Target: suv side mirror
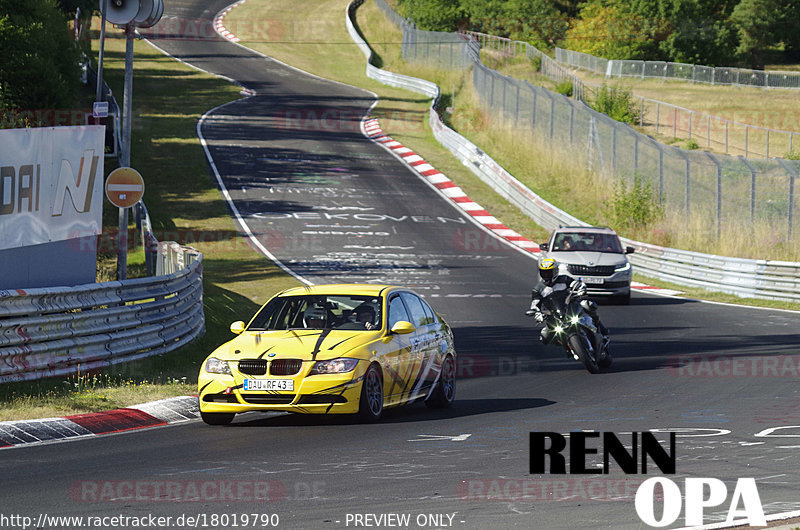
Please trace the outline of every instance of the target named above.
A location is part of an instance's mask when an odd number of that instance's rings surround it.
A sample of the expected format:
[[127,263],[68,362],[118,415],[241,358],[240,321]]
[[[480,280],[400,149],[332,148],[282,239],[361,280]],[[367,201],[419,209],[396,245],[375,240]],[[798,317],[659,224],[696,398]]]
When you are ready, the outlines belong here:
[[543,243],[539,244],[540,251],[548,251],[549,249],[549,244],[547,243]]
[[635,248],[631,246],[627,246],[625,249],[625,254],[631,254],[635,252]]

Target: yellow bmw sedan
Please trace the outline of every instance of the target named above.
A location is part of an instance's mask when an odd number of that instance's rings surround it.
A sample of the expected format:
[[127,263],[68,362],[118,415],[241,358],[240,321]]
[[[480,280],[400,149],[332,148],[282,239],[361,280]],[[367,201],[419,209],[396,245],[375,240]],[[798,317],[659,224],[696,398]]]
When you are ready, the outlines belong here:
[[198,381],[201,417],[209,425],[229,424],[237,413],[251,411],[282,411],[317,414],[358,414],[360,421],[373,422],[379,419],[384,409],[423,399],[427,405],[438,408],[450,406],[455,399],[456,355],[451,328],[422,297],[405,288],[383,285],[338,284],[294,288],[281,292],[268,301],[246,325],[243,321],[233,322],[231,330],[237,337],[217,348],[202,364]]

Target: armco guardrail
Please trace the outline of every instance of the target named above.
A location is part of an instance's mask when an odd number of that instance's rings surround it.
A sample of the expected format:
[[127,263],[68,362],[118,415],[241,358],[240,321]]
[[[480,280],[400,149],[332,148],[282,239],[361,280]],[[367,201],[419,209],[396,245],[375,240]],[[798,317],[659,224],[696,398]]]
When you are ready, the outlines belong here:
[[[732,258],[667,248],[623,238],[624,244],[636,247],[636,252],[629,257],[640,274],[686,286],[698,287],[740,296],[794,302],[800,302],[800,263]],[[369,63],[372,53],[369,47],[357,31],[351,17],[364,0],[356,0],[347,7],[346,25],[350,34],[367,58],[367,76],[393,86],[400,86],[435,98],[429,113],[429,123],[435,137],[472,171],[504,197],[519,207],[538,224],[548,230],[567,225],[588,225],[544,200],[516,179],[490,157],[471,142],[448,127],[441,121],[435,107],[438,97],[438,87],[431,82],[378,69]]]
[[[185,267],[167,275],[70,287],[8,291],[0,291],[0,383],[65,375],[169,352],[191,341],[204,332],[202,285],[202,253],[183,247],[180,251]],[[166,244],[175,253],[174,244]]]

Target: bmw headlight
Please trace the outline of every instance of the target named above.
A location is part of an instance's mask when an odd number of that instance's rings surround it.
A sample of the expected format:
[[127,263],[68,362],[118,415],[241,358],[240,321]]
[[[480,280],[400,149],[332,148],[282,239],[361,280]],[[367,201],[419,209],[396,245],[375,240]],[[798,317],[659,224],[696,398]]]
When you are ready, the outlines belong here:
[[623,264],[616,267],[614,268],[615,272],[623,272],[631,270],[631,266],[630,262],[627,262]]
[[357,365],[358,361],[357,359],[345,358],[337,358],[337,359],[322,361],[316,361],[309,374],[310,375],[345,373],[354,370]]
[[231,371],[227,361],[222,360],[214,357],[207,358],[205,365],[205,371],[209,373],[224,374],[230,375]]

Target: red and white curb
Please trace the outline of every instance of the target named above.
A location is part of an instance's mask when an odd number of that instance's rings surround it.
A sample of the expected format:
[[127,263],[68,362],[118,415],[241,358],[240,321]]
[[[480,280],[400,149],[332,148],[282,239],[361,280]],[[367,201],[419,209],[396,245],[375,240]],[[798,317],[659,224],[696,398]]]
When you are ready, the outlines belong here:
[[214,28],[217,33],[224,38],[232,42],[239,42],[240,39],[237,37],[224,26],[223,19],[228,12],[234,8],[244,3],[247,0],[240,0],[230,5],[218,13],[214,20]]
[[27,445],[48,443],[68,439],[101,435],[167,425],[191,420],[199,417],[199,409],[198,398],[194,396],[183,396],[160,400],[131,407],[101,412],[54,418],[0,422],[0,449]]
[[662,295],[675,296],[683,294],[685,292],[670,289],[652,286],[644,284],[637,282],[631,282],[631,288],[637,290],[644,292],[651,292]]
[[454,183],[445,175],[437,170],[416,153],[387,135],[381,129],[377,118],[366,118],[363,125],[367,136],[373,141],[382,145],[400,157],[418,173],[436,188],[443,195],[454,203],[477,222],[498,236],[512,244],[530,252],[540,252],[538,245],[506,226],[477,203],[471,200],[463,190]]

